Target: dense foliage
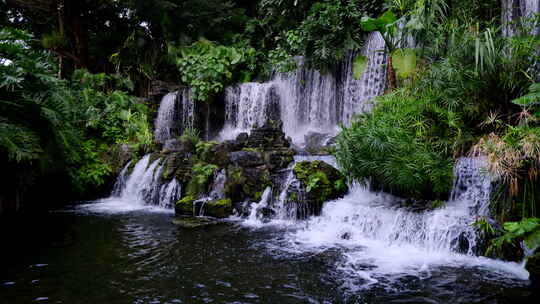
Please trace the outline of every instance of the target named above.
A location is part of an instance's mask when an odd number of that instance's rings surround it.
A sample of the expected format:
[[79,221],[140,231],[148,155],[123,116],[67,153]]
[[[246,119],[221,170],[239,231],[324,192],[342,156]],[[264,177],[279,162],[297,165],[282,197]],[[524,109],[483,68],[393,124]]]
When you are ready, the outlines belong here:
[[7,171],[3,173],[20,183],[15,189],[23,185],[28,186],[40,179],[52,175],[64,175],[72,181],[71,186],[81,192],[104,183],[106,178],[112,173],[112,168],[104,160],[103,154],[108,152],[113,144],[128,143],[135,145],[150,144],[152,139],[146,115],[146,107],[120,89],[132,86],[130,82],[118,77],[101,74],[91,74],[83,70],[77,70],[69,81],[59,78],[56,64],[49,53],[30,47],[35,41],[32,35],[20,30],[6,28],[0,31],[0,57],[4,61],[0,65],[0,148],[3,163],[18,164],[13,172]]

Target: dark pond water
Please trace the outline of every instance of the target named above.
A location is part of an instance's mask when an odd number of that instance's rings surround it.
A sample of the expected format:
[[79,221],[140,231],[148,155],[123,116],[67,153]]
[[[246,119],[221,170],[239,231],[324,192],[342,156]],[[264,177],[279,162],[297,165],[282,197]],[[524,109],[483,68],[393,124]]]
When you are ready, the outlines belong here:
[[0,272],[0,303],[251,303],[536,303],[524,280],[497,277],[481,269],[440,266],[426,277],[403,274],[390,285],[375,285],[362,289],[350,288],[351,276],[343,274],[339,266],[347,249],[336,248],[314,252],[307,251],[297,252],[279,250],[286,241],[284,228],[251,229],[234,223],[191,229],[182,229],[170,223],[174,215],[164,212],[132,211],[114,214],[56,212],[34,219],[30,218],[0,225],[2,233]]

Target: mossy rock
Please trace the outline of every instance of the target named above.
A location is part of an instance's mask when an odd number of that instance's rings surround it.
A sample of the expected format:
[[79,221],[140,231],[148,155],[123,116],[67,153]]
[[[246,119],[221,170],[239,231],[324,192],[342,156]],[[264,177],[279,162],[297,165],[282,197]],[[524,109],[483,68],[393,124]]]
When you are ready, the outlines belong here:
[[301,183],[303,187],[305,187],[307,199],[313,201],[321,203],[330,200],[336,199],[342,197],[347,193],[348,189],[344,176],[336,169],[330,165],[322,161],[304,161],[296,164],[293,170],[296,177]]
[[228,217],[232,215],[233,207],[232,201],[229,199],[222,199],[218,200],[212,201],[206,203],[204,206],[204,215],[219,218],[224,218]]
[[240,202],[248,200],[252,201],[260,199],[262,193],[266,187],[271,186],[272,183],[269,169],[265,166],[261,166],[252,168],[246,168],[234,166],[229,166],[227,170],[227,179],[224,190],[226,196],[230,198],[234,202]]
[[529,279],[531,282],[532,287],[536,289],[540,289],[540,250],[536,250],[535,254],[532,255],[528,257],[526,263],[525,267],[527,271],[528,271],[530,276]]
[[186,215],[193,216],[193,204],[197,197],[188,195],[176,202],[175,207],[175,213],[178,215]]

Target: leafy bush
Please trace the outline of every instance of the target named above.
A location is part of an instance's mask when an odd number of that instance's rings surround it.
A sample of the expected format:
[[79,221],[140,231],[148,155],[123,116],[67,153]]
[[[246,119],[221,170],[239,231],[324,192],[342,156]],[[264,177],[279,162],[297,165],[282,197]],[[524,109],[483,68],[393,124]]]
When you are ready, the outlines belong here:
[[452,186],[452,170],[453,166],[452,153],[454,146],[462,142],[464,137],[463,124],[458,113],[438,104],[438,100],[414,94],[411,89],[405,88],[379,98],[373,113],[359,115],[351,126],[344,128],[338,137],[336,156],[341,168],[353,179],[370,179],[376,186],[396,194],[410,197],[427,199],[444,198]]
[[255,70],[254,58],[255,52],[253,48],[245,46],[229,46],[217,45],[207,40],[202,39],[188,47],[178,49],[171,45],[169,47],[169,53],[180,71],[182,77],[182,81],[192,88],[193,99],[204,101],[209,99],[212,95],[220,92],[228,84],[233,81],[233,72],[237,66],[242,65],[249,70]]
[[91,74],[84,70],[77,70],[69,82],[58,78],[56,64],[48,53],[29,47],[37,41],[26,32],[5,28],[0,31],[0,58],[10,61],[0,65],[0,155],[8,157],[3,161],[10,163],[14,162],[21,166],[29,167],[35,177],[34,181],[46,180],[49,175],[71,176],[72,185],[80,192],[105,183],[106,177],[112,173],[111,166],[105,162],[102,157],[109,145],[119,143],[129,143],[135,146],[142,144],[146,145],[152,142],[152,135],[146,114],[146,107],[138,100],[128,95],[126,91],[132,89],[132,84],[120,77],[101,74]]
[[187,186],[187,195],[196,196],[206,191],[206,188],[210,180],[213,176],[218,168],[216,165],[203,163],[196,163],[192,168],[192,177]]

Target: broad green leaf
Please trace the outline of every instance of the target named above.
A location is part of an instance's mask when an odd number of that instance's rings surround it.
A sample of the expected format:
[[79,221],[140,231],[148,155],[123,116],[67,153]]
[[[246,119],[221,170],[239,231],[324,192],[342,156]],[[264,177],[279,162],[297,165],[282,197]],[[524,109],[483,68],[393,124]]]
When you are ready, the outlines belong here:
[[362,76],[365,70],[365,69],[367,62],[367,57],[363,55],[358,54],[354,60],[353,65],[353,78],[357,80],[359,80]]
[[377,19],[385,26],[394,23],[397,21],[397,17],[396,16],[393,12],[389,11],[387,11],[381,16]]
[[365,16],[363,18],[362,16],[361,22],[360,22],[362,30],[369,32],[373,31],[377,31],[379,30],[378,23],[376,19]]
[[524,241],[526,245],[529,249],[533,250],[539,247],[540,245],[540,230],[538,230],[532,233],[524,239]]
[[416,52],[412,49],[399,49],[394,51],[391,56],[392,56],[393,64],[397,74],[401,78],[407,78],[416,70],[417,64]]

